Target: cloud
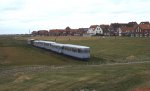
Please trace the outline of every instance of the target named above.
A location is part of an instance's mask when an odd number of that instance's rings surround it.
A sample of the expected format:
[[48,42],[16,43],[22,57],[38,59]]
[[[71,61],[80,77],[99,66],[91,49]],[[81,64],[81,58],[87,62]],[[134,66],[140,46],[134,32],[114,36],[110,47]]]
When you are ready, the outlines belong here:
[[20,0],[1,0],[0,3],[1,1],[0,6],[1,7],[0,10],[1,12],[5,12],[9,11],[18,10],[22,8],[23,6],[23,2]]
[[67,26],[69,26],[72,28],[84,27],[88,27],[92,24],[99,24],[117,22],[125,22],[136,21],[138,22],[148,20],[150,19],[149,16],[150,13],[149,8],[150,1],[148,0],[129,0],[131,1],[125,0],[35,0],[0,0],[0,33],[27,33],[29,29],[34,30],[43,29],[64,28]]

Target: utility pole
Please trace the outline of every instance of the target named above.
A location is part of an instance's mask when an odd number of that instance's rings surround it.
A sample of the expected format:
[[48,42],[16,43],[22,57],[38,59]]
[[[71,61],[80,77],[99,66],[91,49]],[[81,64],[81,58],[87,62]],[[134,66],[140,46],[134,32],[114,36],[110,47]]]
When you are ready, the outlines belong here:
[[29,31],[29,38],[31,36],[30,32],[30,28]]
[[30,28],[29,30],[29,35],[30,33]]

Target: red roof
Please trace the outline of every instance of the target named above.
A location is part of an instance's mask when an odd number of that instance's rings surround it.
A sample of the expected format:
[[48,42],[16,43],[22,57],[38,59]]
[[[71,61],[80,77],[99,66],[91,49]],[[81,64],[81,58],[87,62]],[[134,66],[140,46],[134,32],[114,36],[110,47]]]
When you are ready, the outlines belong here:
[[51,33],[54,32],[52,33],[64,32],[64,30],[62,29],[53,29],[48,31]]
[[150,24],[139,24],[139,27],[143,30],[150,30]]
[[121,30],[122,28],[122,32],[130,32],[134,31],[134,27],[122,27]]
[[93,32],[97,27],[99,25],[92,25],[89,27],[93,29]]
[[127,27],[121,27],[122,32],[132,32],[136,29],[138,25],[133,25],[135,26]]
[[94,29],[99,25],[91,25],[90,28],[94,28]]

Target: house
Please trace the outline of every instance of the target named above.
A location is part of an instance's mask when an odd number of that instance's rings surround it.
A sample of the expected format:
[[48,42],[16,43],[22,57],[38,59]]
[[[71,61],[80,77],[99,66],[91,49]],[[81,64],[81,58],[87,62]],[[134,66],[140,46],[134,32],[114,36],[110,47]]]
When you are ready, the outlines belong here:
[[135,28],[133,27],[122,27],[120,28],[119,29],[119,36],[132,36],[133,37],[134,36],[134,32]]
[[38,35],[38,32],[36,31],[32,31],[31,35],[34,36]]
[[123,26],[118,29],[119,33],[119,36],[129,36],[134,37],[135,35],[135,31],[138,26],[137,22],[130,22],[125,26]]
[[65,32],[66,35],[69,36],[67,35],[72,36],[83,36],[83,34],[85,34],[88,29],[89,28],[85,28],[73,29],[69,28],[71,27],[66,27]]
[[88,33],[87,32],[89,28],[80,28],[78,29],[84,33]]
[[119,34],[119,28],[124,27],[125,27],[129,24],[127,23],[111,23],[110,27],[109,31],[110,29],[110,35],[114,36],[118,36]]
[[138,37],[148,37],[149,36],[150,38],[150,23],[148,22],[141,22],[137,28],[136,28],[135,32],[135,36]]
[[70,32],[71,32],[71,28],[69,26],[65,28],[65,35],[67,36],[71,35]]
[[43,36],[48,36],[49,34],[48,30],[38,30],[37,33],[38,35]]
[[71,29],[69,35],[74,36],[79,36],[80,34],[79,30],[77,29]]
[[79,29],[71,29],[70,27],[66,27],[65,30],[65,35],[68,36],[80,36],[80,32]]
[[67,27],[64,29],[55,29],[49,30],[49,35],[52,36],[83,36],[83,34],[89,29],[85,28],[73,29],[69,28],[71,27]]
[[100,26],[102,30],[103,32],[104,37],[105,36],[109,36],[110,34],[109,25],[103,25],[105,24],[101,25]]
[[79,36],[83,36],[87,34],[88,28],[81,28],[77,29],[80,31],[77,32],[81,35]]
[[49,35],[52,36],[62,36],[66,34],[64,34],[65,30],[63,29],[52,29],[50,30],[49,31]]
[[88,30],[87,33],[89,35],[102,35],[103,33],[103,31],[99,25],[91,25]]
[[70,35],[71,31],[71,28],[69,27],[64,28],[66,29],[53,29],[49,30],[49,35],[52,36],[66,36]]

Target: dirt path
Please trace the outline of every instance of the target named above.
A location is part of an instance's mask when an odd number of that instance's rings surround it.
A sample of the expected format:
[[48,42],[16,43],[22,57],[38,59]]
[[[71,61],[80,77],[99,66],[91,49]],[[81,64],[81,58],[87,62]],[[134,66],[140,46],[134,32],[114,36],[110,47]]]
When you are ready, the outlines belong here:
[[120,63],[110,63],[106,64],[94,65],[88,65],[91,66],[99,66],[112,65],[125,65],[136,64],[149,63],[150,63],[150,61],[142,61],[140,62],[132,62]]
[[43,72],[50,71],[54,71],[58,70],[61,71],[61,69],[73,67],[80,66],[84,66],[85,68],[85,66],[89,67],[102,66],[113,66],[117,65],[115,66],[120,65],[126,65],[135,64],[150,63],[150,61],[145,61],[141,62],[134,62],[120,63],[111,63],[107,64],[93,65],[66,65],[54,66],[40,65],[34,65],[20,66],[16,66],[4,67],[0,67],[0,77],[10,77],[8,76],[13,75],[17,73],[23,73],[21,72],[26,73],[30,73]]

